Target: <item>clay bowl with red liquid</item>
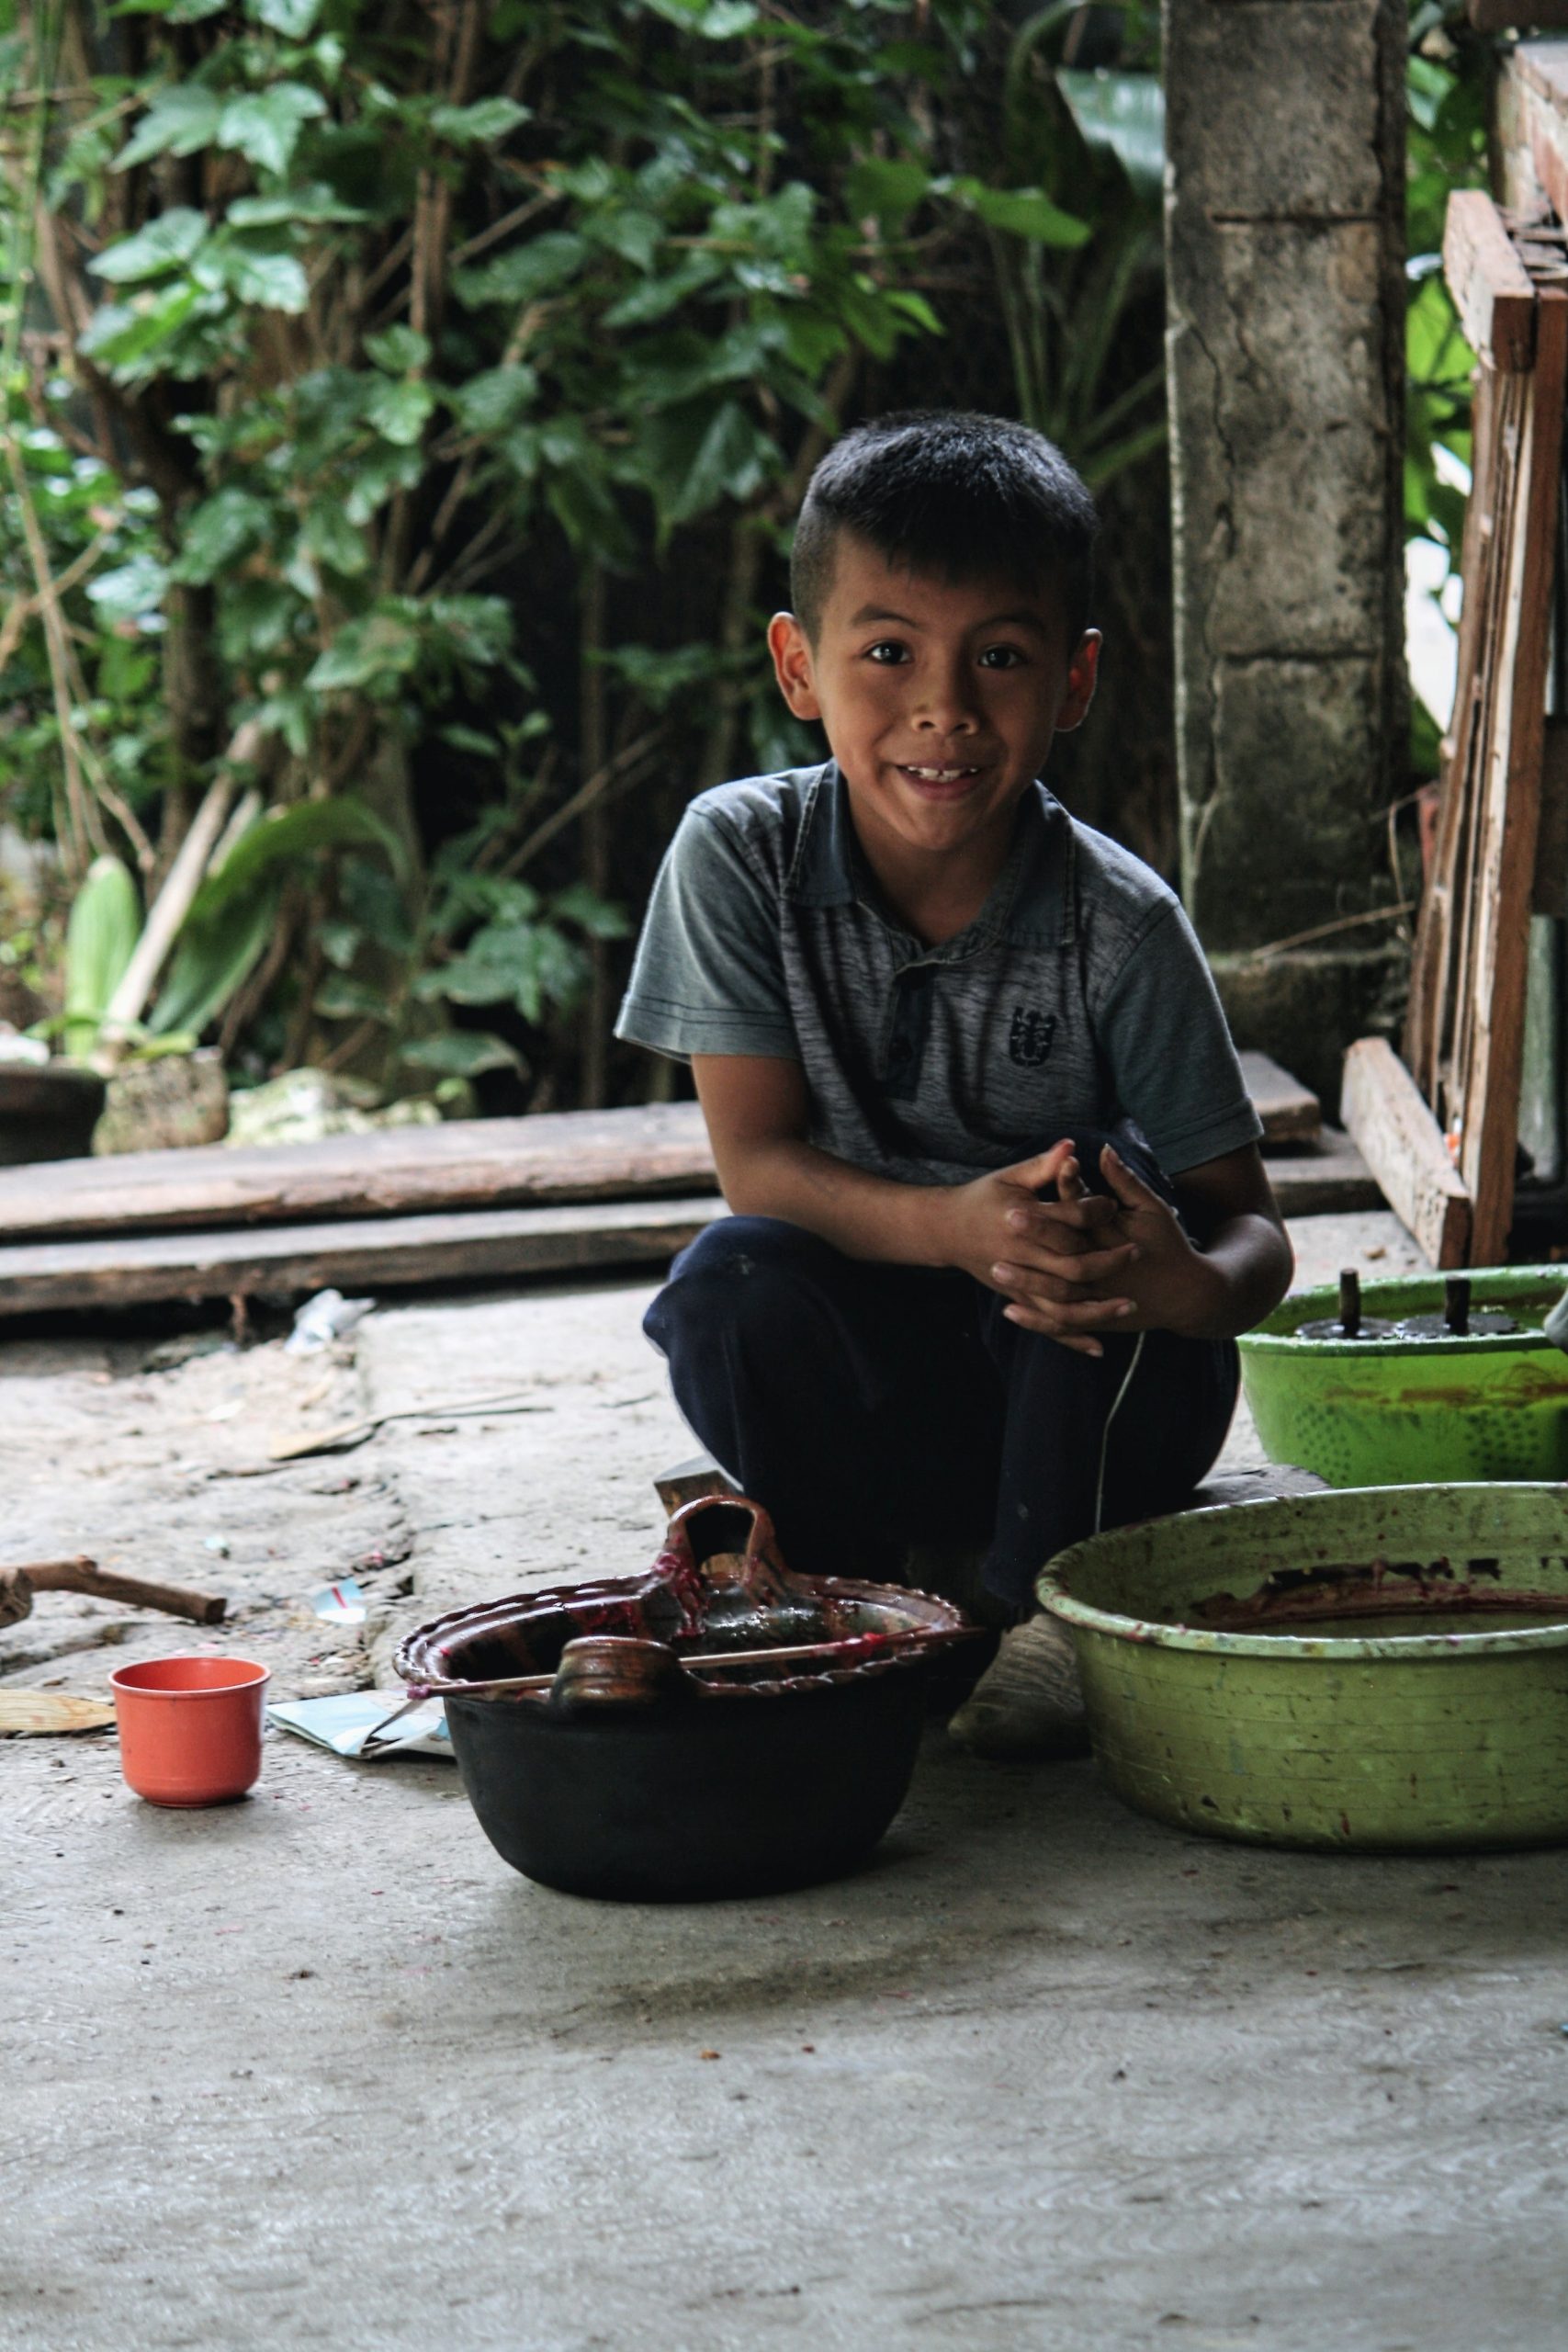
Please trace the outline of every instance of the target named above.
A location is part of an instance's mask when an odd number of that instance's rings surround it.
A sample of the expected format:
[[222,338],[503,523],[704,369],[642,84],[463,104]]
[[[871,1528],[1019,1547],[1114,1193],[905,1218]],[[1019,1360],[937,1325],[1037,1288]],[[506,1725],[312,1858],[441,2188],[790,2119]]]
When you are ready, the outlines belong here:
[[414,1692],[441,1693],[462,1781],[482,1828],[504,1860],[531,1879],[571,1894],[626,1900],[687,1900],[775,1892],[838,1876],[863,1861],[897,1814],[914,1772],[932,1663],[974,1631],[952,1603],[893,1586],[791,1574],[779,1560],[767,1514],[744,1498],[704,1497],[675,1514],[661,1555],[645,1576],[556,1588],[449,1613],[409,1636],[395,1661]]

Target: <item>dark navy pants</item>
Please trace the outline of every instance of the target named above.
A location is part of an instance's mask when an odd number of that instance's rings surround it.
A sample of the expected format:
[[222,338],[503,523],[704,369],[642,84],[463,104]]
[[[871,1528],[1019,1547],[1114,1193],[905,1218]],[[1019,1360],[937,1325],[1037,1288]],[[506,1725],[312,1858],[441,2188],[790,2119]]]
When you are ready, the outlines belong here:
[[[1225,1438],[1237,1390],[1235,1346],[1149,1331],[1132,1374],[1135,1338],[1104,1333],[1104,1356],[1092,1359],[1005,1320],[1006,1300],[963,1273],[851,1260],[818,1237],[778,1219],[737,1215],[710,1227],[677,1260],[643,1327],[668,1360],[677,1404],[704,1445],[773,1517],[784,1559],[802,1571],[896,1579],[910,1543],[989,1542],[983,1581],[1001,1602],[1025,1611],[1044,1561],[1100,1525],[1112,1526],[1179,1507],[1211,1466]],[[1118,1136],[1118,1149],[1169,1198],[1169,1184]],[[1080,1136],[1087,1175],[1094,1170],[1089,1137]]]

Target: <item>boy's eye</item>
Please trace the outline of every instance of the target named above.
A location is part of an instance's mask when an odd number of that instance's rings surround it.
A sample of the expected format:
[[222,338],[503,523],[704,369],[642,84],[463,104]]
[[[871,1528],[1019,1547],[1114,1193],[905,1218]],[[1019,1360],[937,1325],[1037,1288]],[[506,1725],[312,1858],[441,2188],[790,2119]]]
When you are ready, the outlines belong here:
[[994,669],[1010,669],[1021,665],[1027,658],[1021,648],[1008,644],[998,644],[985,648],[978,658],[980,666]]
[[908,660],[908,648],[897,640],[879,640],[866,649],[865,658],[878,664],[890,666],[903,663]]

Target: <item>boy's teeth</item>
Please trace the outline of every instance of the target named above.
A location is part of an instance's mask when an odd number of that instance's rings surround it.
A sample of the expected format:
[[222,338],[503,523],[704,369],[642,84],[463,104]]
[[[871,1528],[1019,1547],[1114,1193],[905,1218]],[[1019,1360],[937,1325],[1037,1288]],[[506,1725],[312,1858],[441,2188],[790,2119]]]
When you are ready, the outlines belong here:
[[924,780],[953,781],[977,772],[971,766],[946,768],[928,767],[910,764],[907,771]]

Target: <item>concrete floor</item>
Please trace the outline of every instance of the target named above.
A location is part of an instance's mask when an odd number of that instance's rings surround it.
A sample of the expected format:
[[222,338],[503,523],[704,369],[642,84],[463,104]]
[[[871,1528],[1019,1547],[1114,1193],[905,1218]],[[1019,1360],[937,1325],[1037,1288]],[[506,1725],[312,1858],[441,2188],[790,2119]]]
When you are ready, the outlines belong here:
[[[274,1735],[257,1794],[239,1806],[188,1815],[147,1808],[123,1788],[111,1737],[0,1742],[0,1860],[9,2023],[0,2165],[0,2347],[12,2352],[163,2352],[163,2346],[694,2352],[903,2344],[945,2352],[1242,2346],[1285,2352],[1559,2352],[1568,2340],[1568,1852],[1430,1860],[1286,1856],[1174,1836],[1122,1809],[1087,1765],[1005,1769],[962,1757],[936,1732],[895,1830],[861,1876],[789,1897],[680,1909],[591,1905],[531,1886],[492,1855],[445,1763],[351,1764]],[[276,1345],[148,1368],[146,1342],[78,1340],[0,1347],[0,1423],[9,1435],[7,1559],[66,1548],[230,1589],[235,1646],[269,1657],[278,1695],[378,1679],[398,1624],[509,1584],[643,1565],[658,1526],[651,1476],[689,1447],[637,1328],[646,1288],[611,1285],[384,1307],[333,1365],[286,1360]],[[170,1627],[51,1596],[0,1640],[0,1680],[94,1690],[118,1658],[186,1645]],[[532,1408],[514,1417],[397,1421],[356,1452],[256,1476],[271,1432],[509,1391]],[[1391,1218],[1308,1220],[1295,1229],[1303,1276],[1391,1272],[1415,1256]],[[335,1650],[298,1597],[353,1568],[377,1599],[367,1644]],[[1225,1466],[1258,1458],[1243,1420]]]

